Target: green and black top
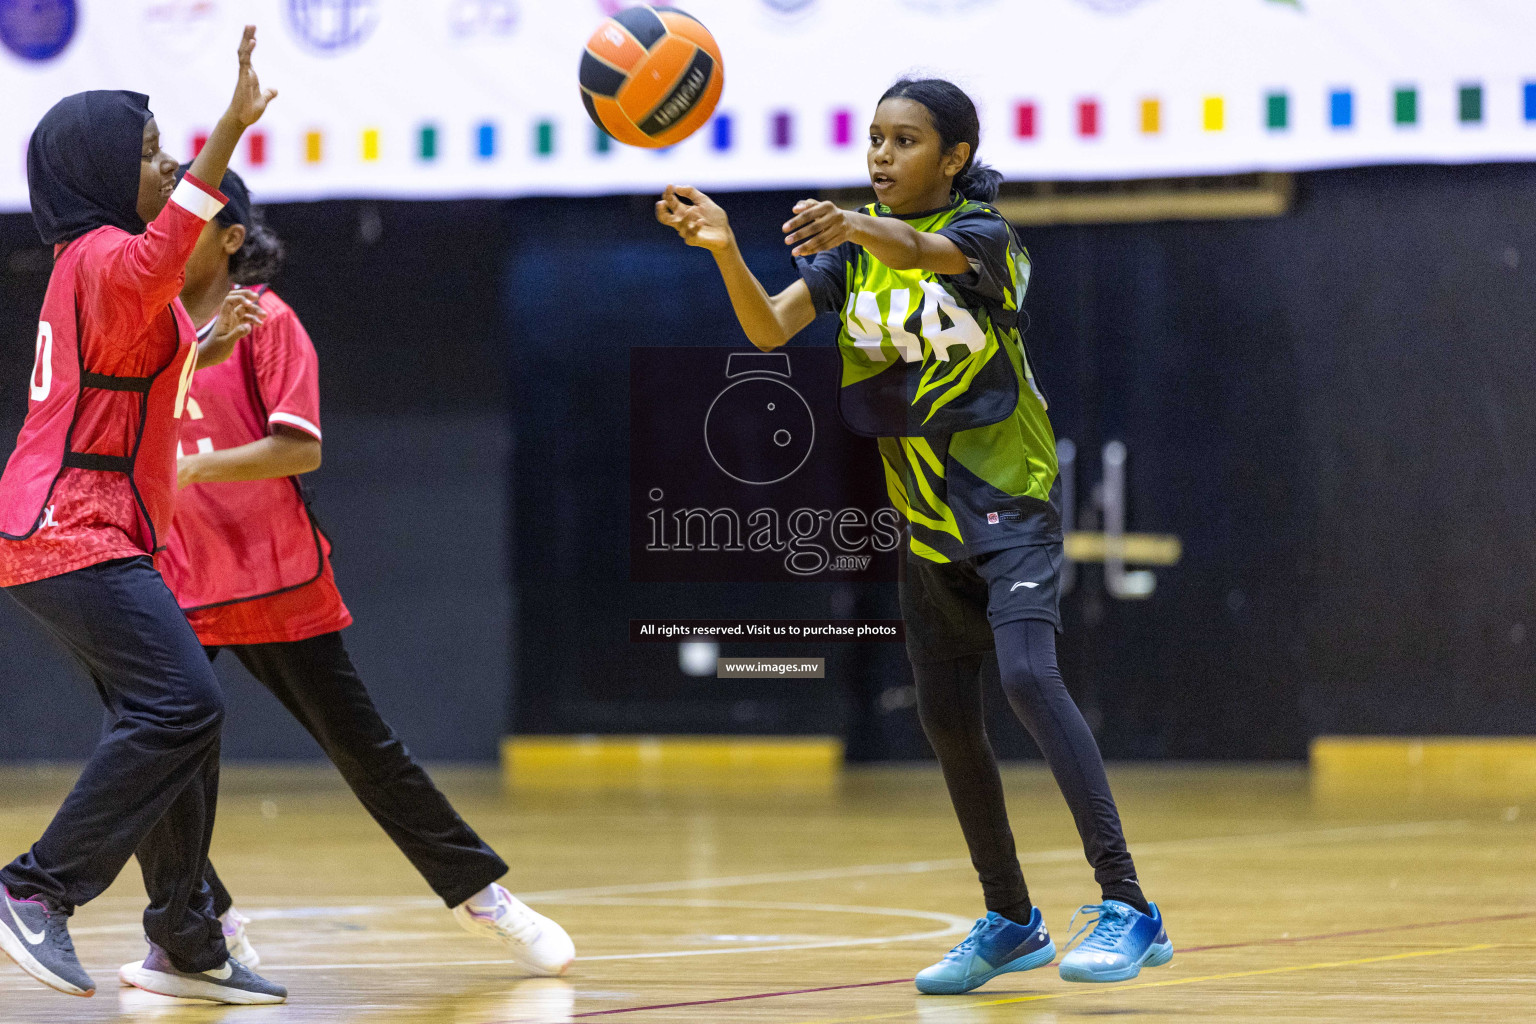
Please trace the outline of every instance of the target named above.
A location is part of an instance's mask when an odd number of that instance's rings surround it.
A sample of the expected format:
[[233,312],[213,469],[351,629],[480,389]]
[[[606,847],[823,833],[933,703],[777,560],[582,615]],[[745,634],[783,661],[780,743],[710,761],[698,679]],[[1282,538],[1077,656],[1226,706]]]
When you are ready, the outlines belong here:
[[[818,311],[840,313],[838,345],[842,358],[839,410],[848,427],[861,435],[878,437],[890,499],[908,520],[910,555],[936,562],[955,561],[1014,546],[1061,542],[1060,517],[1051,498],[1058,471],[1054,435],[1021,335],[1021,309],[1030,274],[1030,259],[1005,218],[992,206],[955,195],[949,207],[900,217],[918,230],[937,232],[953,241],[970,262],[971,271],[957,276],[889,268],[852,242],[796,263]],[[881,204],[864,210],[873,216],[896,216]]]

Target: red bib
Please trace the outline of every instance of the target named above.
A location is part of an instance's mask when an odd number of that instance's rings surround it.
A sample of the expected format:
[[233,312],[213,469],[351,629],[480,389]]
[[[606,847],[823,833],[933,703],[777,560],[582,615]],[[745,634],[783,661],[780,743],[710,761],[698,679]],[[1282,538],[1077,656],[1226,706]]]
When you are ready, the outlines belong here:
[[[329,561],[330,546],[311,516],[299,478],[190,484],[178,494],[176,516],[157,564],[200,639],[208,646],[298,641],[343,628],[352,622],[335,584]],[[226,362],[197,371],[190,390],[181,433],[183,455],[237,449],[270,436],[278,426],[321,439],[317,354],[295,312],[266,287],[258,289],[267,320],[238,342]]]
[[[297,477],[189,485],[179,496],[175,524],[167,538],[167,548],[157,563],[184,612],[248,601],[304,587],[322,577],[330,547],[310,514],[302,485]],[[256,290],[269,319],[237,344],[226,362],[196,373],[181,434],[185,454],[238,448],[269,436],[275,425],[294,426],[319,440],[317,366],[313,347],[292,309],[264,285]]]
[[166,307],[175,324],[176,347],[169,360],[149,377],[105,376],[86,367],[80,350],[76,302],[78,266],[88,235],[66,247],[55,264],[43,306],[30,391],[28,413],[0,482],[0,539],[25,540],[47,523],[48,500],[66,468],[127,476],[138,508],[133,522],[117,523],[145,553],[156,550],[170,526],[176,487],[176,458],[179,424],[196,360],[196,331],[180,302],[174,300]]

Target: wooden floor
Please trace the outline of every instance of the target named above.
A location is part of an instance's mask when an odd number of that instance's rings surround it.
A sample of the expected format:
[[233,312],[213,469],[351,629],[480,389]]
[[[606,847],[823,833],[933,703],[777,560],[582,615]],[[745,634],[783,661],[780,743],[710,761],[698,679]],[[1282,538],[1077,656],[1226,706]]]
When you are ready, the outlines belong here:
[[[1462,803],[1315,804],[1301,768],[1136,768],[1112,773],[1146,891],[1163,906],[1177,951],[1174,962],[1121,985],[1069,985],[1049,969],[1006,976],[965,997],[920,997],[908,979],[957,941],[980,910],[977,886],[936,772],[928,768],[850,771],[835,792],[815,794],[503,794],[496,773],[439,772],[459,807],[514,867],[508,884],[571,931],[581,957],[564,980],[520,980],[496,946],[464,934],[328,771],[226,768],[214,860],[253,924],[267,975],[291,988],[286,1007],[221,1009],[116,988],[116,966],[143,955],[138,922],[143,890],[133,867],[106,896],[76,914],[72,931],[83,961],[102,987],[92,1000],[69,998],[41,988],[0,958],[0,1022],[107,1020],[503,1024],[592,1020],[617,1024],[824,1024],[875,1021],[969,1024],[1062,1022],[1120,1016],[1141,1022],[1475,1022],[1536,1020],[1536,809]],[[1009,772],[1014,825],[1032,894],[1061,946],[1074,908],[1097,897],[1063,802],[1042,770]],[[66,772],[0,770],[0,850],[8,857],[40,832],[71,780]]]

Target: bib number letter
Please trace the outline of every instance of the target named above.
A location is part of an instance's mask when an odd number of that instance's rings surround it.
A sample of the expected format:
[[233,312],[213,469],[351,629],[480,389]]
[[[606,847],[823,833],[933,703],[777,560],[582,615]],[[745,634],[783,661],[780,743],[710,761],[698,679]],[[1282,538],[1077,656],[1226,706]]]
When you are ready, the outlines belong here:
[[40,321],[36,344],[36,358],[30,383],[30,399],[40,402],[46,400],[50,394],[53,377],[52,359],[53,353],[53,334],[50,322]]
[[887,332],[890,341],[905,362],[916,362],[924,358],[921,339],[906,329],[905,324],[910,312],[910,291],[900,290],[889,293],[889,313],[881,317],[877,293],[862,291],[852,295],[850,315],[845,317],[845,324],[857,347],[873,361],[887,362],[882,346]]
[[[955,303],[949,293],[935,281],[923,280],[920,285],[924,294],[922,325],[923,336],[932,346],[935,356],[940,361],[948,361],[948,348],[955,345],[963,345],[973,354],[982,351],[986,345],[986,338],[973,316],[966,310]],[[942,327],[940,316],[941,310],[951,323],[949,328]]]
[[195,343],[190,349],[180,375],[174,410],[174,419],[181,419],[185,408],[192,377],[196,367],[198,352],[198,347]]

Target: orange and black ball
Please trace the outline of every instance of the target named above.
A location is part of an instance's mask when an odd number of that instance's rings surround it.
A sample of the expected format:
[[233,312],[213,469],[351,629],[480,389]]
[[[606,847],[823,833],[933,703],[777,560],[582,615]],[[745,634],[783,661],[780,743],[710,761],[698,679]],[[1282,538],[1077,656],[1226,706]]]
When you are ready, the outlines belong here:
[[658,148],[681,142],[705,123],[718,103],[723,87],[723,65],[717,43],[702,23],[678,9],[667,7],[637,6],[625,9],[605,21],[590,38],[581,59],[579,78],[583,102],[594,122],[616,140],[639,147]]

